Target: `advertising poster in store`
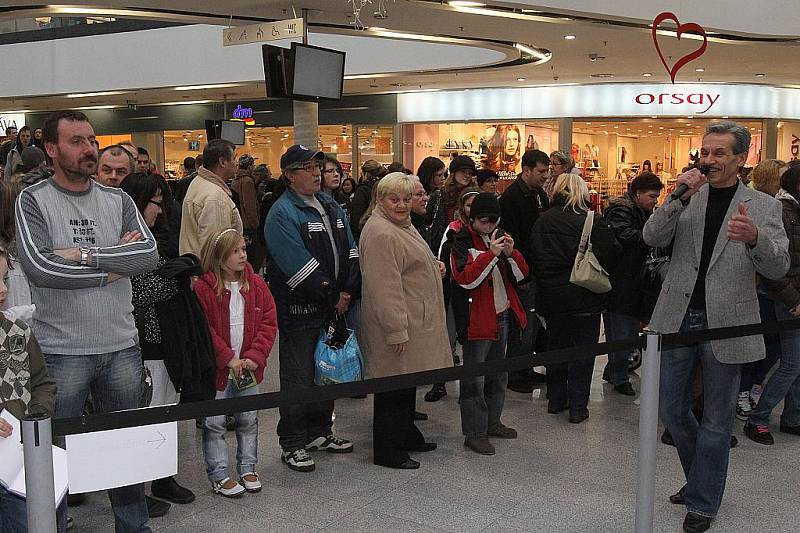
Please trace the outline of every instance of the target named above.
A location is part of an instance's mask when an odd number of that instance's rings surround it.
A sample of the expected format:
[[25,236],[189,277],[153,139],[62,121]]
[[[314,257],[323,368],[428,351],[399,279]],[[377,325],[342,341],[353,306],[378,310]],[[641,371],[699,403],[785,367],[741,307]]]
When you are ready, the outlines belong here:
[[522,152],[529,150],[540,150],[549,155],[554,149],[552,145],[551,138],[552,130],[548,128],[528,125],[525,125],[525,144]]
[[498,124],[485,128],[483,137],[480,142],[481,146],[483,167],[496,171],[501,180],[508,179],[514,179],[517,173],[521,171],[521,159],[524,148],[523,140],[520,126],[516,124]]

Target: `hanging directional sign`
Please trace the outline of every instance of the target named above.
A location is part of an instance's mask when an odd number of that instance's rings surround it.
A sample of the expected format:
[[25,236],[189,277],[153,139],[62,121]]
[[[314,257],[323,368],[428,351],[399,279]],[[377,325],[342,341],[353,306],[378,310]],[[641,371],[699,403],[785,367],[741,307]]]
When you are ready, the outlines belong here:
[[227,28],[223,30],[223,46],[229,46],[262,42],[267,42],[290,38],[302,37],[304,32],[303,25],[304,23],[302,18],[296,18],[272,22]]

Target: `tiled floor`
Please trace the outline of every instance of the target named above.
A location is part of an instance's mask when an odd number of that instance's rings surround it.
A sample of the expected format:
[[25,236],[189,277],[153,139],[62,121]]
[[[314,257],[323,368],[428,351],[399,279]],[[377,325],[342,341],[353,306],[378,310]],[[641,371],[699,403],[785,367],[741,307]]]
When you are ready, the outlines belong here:
[[[199,430],[191,422],[180,423],[179,481],[197,492],[197,502],[184,506],[173,505],[168,515],[151,521],[152,530],[163,532],[403,532],[461,531],[514,532],[630,532],[634,526],[638,408],[633,400],[615,393],[599,379],[605,357],[597,359],[589,420],[579,425],[568,424],[566,413],[548,416],[542,390],[529,396],[508,392],[503,421],[520,432],[519,440],[496,441],[497,455],[485,458],[463,448],[455,382],[448,385],[449,396],[434,405],[421,400],[424,390],[419,391],[418,409],[430,414],[430,420],[418,424],[428,439],[439,443],[438,451],[415,456],[423,465],[418,471],[395,471],[371,464],[372,399],[336,401],[336,433],[355,441],[355,452],[344,456],[316,452],[317,470],[306,474],[289,471],[280,461],[276,433],[277,411],[260,412],[259,470],[264,486],[263,492],[232,501],[213,494],[205,477]],[[728,486],[721,511],[712,532],[781,532],[797,530],[800,462],[800,438],[775,432],[776,446],[759,446],[741,435],[741,423],[736,423],[741,445],[732,451]],[[666,498],[684,483],[675,449],[659,443],[654,532],[679,532],[685,510],[669,504]],[[85,505],[72,509],[77,532],[109,532],[114,526],[106,495],[92,494]],[[277,389],[277,357],[271,360],[265,390]],[[232,460],[235,455],[235,436],[228,434]]]

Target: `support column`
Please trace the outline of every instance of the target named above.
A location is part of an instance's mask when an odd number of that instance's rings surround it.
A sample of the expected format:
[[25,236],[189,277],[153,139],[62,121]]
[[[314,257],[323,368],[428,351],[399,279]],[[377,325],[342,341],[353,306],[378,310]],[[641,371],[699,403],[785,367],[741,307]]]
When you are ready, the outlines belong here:
[[762,160],[769,159],[777,159],[778,147],[778,127],[777,129],[778,119],[764,119],[762,126]]
[[413,161],[406,163],[404,160],[403,128],[401,124],[395,124],[393,128],[391,150],[393,151],[392,160],[401,162],[406,166],[413,165]]
[[359,184],[361,176],[360,174],[361,160],[360,156],[359,143],[358,126],[354,123],[352,126],[351,148],[352,156],[352,162],[351,177]]
[[[318,150],[319,131],[318,104],[314,102],[309,102],[293,100],[294,143],[301,144],[312,150]],[[308,9],[302,9],[303,27],[303,43],[308,45]]]
[[568,154],[570,153],[572,144],[573,126],[573,118],[561,118],[559,121],[559,150],[563,151]]

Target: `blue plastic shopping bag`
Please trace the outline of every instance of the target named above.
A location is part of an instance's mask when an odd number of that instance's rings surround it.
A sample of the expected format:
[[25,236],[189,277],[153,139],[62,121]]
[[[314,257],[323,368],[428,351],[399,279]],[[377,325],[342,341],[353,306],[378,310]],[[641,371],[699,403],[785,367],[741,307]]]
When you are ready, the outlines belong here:
[[347,328],[343,318],[331,320],[327,328],[323,329],[320,334],[315,351],[315,384],[324,385],[359,381],[363,379],[363,364],[356,336],[352,329]]

